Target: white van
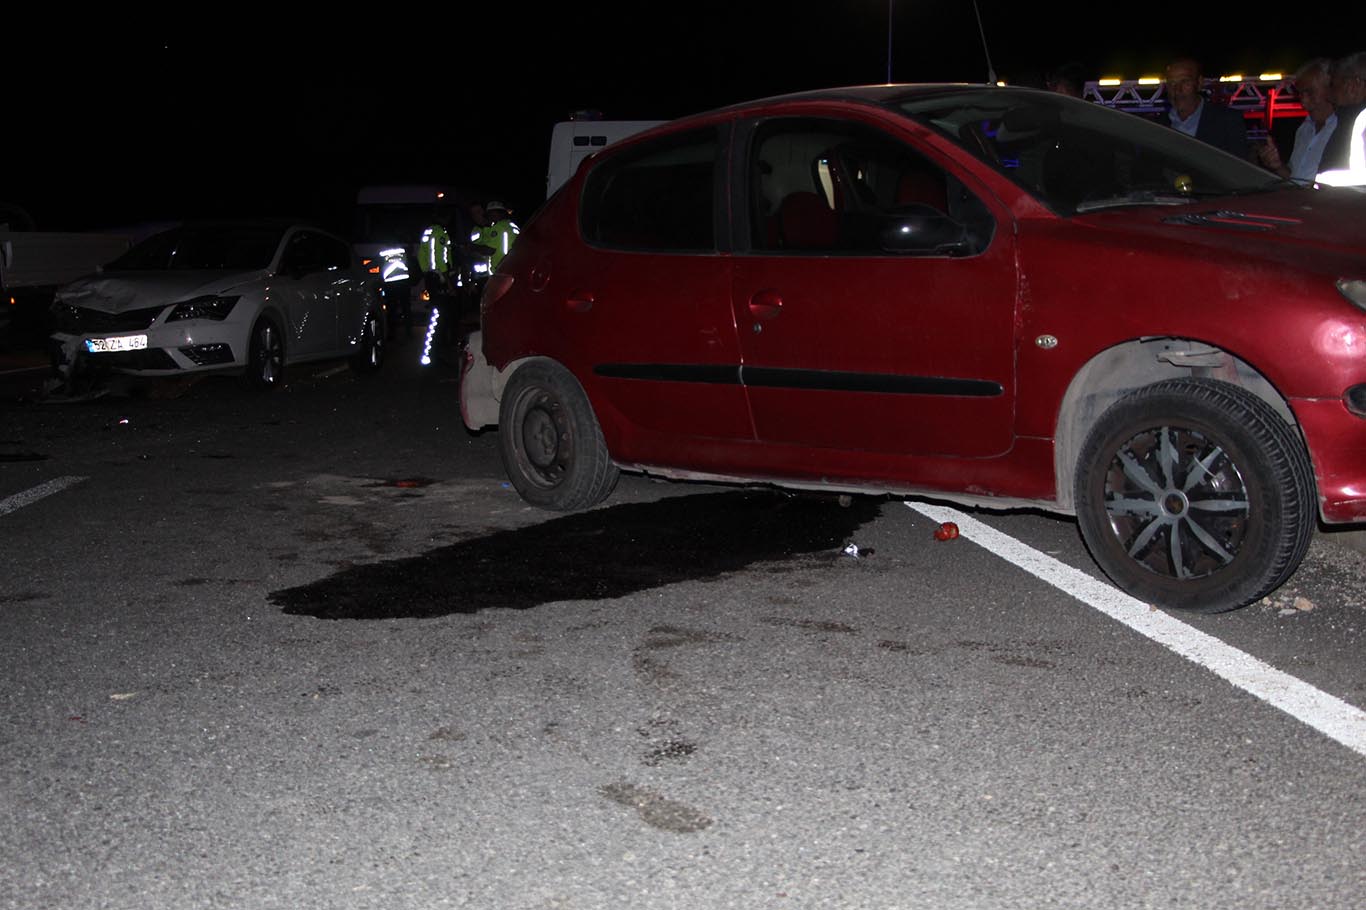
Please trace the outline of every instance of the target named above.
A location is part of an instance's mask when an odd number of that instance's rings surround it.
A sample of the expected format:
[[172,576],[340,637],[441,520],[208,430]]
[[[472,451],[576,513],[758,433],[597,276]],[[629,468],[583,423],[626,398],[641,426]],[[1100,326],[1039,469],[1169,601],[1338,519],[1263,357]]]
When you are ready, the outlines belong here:
[[462,239],[468,237],[474,223],[468,212],[469,201],[464,192],[453,187],[432,185],[377,185],[361,187],[357,194],[353,216],[352,241],[356,254],[370,263],[372,271],[383,269],[382,278],[388,283],[409,277],[407,258],[413,251],[423,230],[437,218],[449,221],[452,236]]
[[611,143],[665,122],[661,120],[617,120],[575,119],[556,123],[552,129],[546,194],[548,198],[573,175],[581,162],[590,155]]

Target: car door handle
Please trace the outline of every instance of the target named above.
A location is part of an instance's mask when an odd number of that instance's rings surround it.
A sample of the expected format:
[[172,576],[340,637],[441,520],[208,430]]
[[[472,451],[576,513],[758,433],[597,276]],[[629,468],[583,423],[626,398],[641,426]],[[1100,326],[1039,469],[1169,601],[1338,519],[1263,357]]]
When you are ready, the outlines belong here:
[[783,304],[782,296],[776,291],[771,289],[759,290],[750,297],[749,308],[751,314],[756,321],[768,320],[777,316],[781,311]]
[[594,295],[590,292],[582,291],[571,293],[566,300],[566,305],[572,312],[586,312],[591,309],[595,301]]

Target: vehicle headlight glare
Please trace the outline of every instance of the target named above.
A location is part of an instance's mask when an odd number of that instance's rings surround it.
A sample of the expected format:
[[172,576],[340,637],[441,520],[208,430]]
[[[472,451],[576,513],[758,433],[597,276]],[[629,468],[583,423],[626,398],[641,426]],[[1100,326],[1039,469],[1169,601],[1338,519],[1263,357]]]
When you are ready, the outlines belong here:
[[215,321],[222,321],[227,317],[240,297],[236,296],[206,295],[176,304],[167,317],[167,322],[191,319],[205,319]]
[[1366,310],[1366,279],[1344,279],[1337,280],[1336,285],[1340,293],[1348,300],[1359,308]]

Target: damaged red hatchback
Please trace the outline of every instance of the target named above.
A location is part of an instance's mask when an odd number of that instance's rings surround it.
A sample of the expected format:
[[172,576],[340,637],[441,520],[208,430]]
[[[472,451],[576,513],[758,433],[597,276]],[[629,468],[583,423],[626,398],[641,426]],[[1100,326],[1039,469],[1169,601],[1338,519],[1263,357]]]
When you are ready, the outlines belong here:
[[1320,519],[1328,525],[1366,521],[1366,196],[1355,190],[1302,188],[1168,128],[1104,106],[1031,89],[963,85],[861,86],[770,98],[673,121],[599,151],[531,220],[483,294],[480,332],[471,336],[461,387],[462,418],[472,430],[497,424],[505,470],[524,499],[545,509],[580,510],[604,499],[623,470],[680,479],[772,484],[789,488],[934,498],[989,508],[1035,507],[1075,517],[1094,560],[1119,588],[1158,606],[1205,612],[1230,610],[1264,597],[1297,570]]

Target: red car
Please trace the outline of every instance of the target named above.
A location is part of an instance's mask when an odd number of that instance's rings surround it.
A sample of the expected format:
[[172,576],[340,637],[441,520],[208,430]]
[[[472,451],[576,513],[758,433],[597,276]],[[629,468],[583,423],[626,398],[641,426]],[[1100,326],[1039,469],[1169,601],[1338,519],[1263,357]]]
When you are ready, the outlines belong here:
[[556,511],[588,508],[609,495],[620,470],[680,479],[771,484],[794,489],[929,497],[989,508],[1033,507],[1074,516],[1095,562],[1119,588],[1159,606],[1212,613],[1247,605],[1280,586],[1299,566],[1320,519],[1328,525],[1366,521],[1366,196],[1355,190],[1300,187],[1166,127],[1098,104],[1031,89],[964,85],[850,87],[770,98],[675,120],[610,146],[588,159],[530,221],[482,296],[481,331],[470,337],[461,390],[462,418],[472,430],[497,424],[505,470],[526,501]]

